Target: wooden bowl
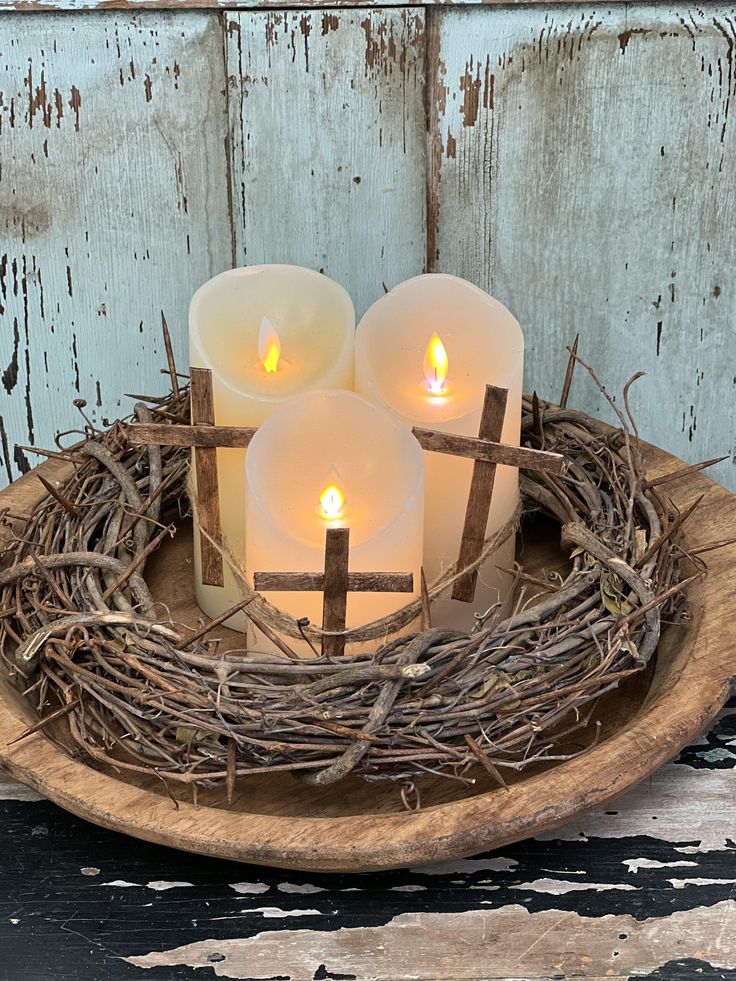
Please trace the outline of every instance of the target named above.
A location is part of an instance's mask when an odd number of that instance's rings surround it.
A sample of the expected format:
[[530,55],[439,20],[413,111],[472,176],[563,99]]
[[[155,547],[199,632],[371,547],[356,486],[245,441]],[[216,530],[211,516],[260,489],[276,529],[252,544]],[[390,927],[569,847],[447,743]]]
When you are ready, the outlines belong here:
[[[471,790],[458,782],[433,778],[421,785],[422,810],[406,813],[394,784],[367,783],[354,777],[325,790],[306,787],[289,776],[254,777],[240,783],[231,805],[220,791],[201,792],[197,809],[181,789],[174,803],[159,780],[90,767],[42,733],[11,743],[34,719],[29,708],[5,681],[0,687],[0,764],[12,775],[75,814],[107,828],[177,848],[213,856],[278,867],[322,871],[358,871],[390,868],[470,855],[550,829],[603,804],[644,779],[710,725],[728,697],[736,663],[736,547],[709,553],[709,576],[689,590],[686,622],[665,629],[653,667],[599,702],[595,715],[603,724],[601,740],[592,749],[567,762],[523,772],[506,790],[494,786],[482,770]],[[194,602],[190,531],[185,528],[150,560],[146,575],[155,597],[168,605],[174,620],[194,627],[201,615]],[[695,545],[726,537],[736,525],[736,497],[698,473],[669,484],[666,489],[680,508],[704,493],[704,501],[684,526],[683,539]],[[35,473],[52,480],[62,477],[65,465],[49,461],[0,493],[0,509],[27,514],[46,494]],[[558,545],[559,529],[538,521],[524,531],[522,559],[527,570],[564,563]],[[643,446],[650,476],[671,472],[684,466],[678,459],[654,447]],[[220,629],[223,649],[243,644],[240,634]]]

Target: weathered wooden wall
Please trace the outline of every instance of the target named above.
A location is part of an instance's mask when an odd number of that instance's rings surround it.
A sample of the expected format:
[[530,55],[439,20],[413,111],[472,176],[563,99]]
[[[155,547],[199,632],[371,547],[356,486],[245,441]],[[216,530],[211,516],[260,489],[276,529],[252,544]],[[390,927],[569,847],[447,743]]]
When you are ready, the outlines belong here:
[[[636,369],[648,372],[632,399],[645,436],[687,459],[732,455],[713,475],[736,490],[736,291],[736,241],[732,232],[736,204],[736,131],[730,113],[734,89],[735,9],[713,4],[697,9],[638,5],[605,9],[574,7],[452,11],[434,19],[432,108],[435,212],[434,255],[437,267],[472,279],[514,309],[527,334],[527,382],[545,393],[557,393],[564,346],[580,330],[583,351],[616,393]],[[591,384],[575,391],[587,409],[603,408]]]
[[222,37],[216,15],[154,13],[142,16],[4,14],[0,18],[0,341],[2,443],[5,478],[38,461],[21,451],[13,454],[13,443],[52,445],[55,432],[83,422],[70,403],[84,397],[95,420],[129,411],[122,393],[161,389],[161,311],[176,329],[179,354],[183,357],[188,298],[199,283],[231,264]]
[[[288,260],[323,269],[351,290],[359,313],[388,286],[427,268],[457,273],[493,292],[516,312],[528,336],[527,383],[552,398],[558,393],[565,345],[580,330],[583,351],[616,391],[636,368],[648,371],[635,399],[643,434],[690,460],[730,453],[713,475],[736,490],[736,292],[734,112],[736,7],[710,3],[702,7],[564,5],[355,7],[293,10],[3,11],[0,22],[0,480],[6,481],[35,460],[13,444],[51,445],[56,432],[79,424],[71,399],[83,397],[96,421],[128,410],[121,393],[161,390],[160,313],[168,318],[183,365],[188,297],[204,279],[233,264]],[[574,399],[592,412],[603,409],[592,387],[579,382]],[[250,6],[200,3],[167,6]]]

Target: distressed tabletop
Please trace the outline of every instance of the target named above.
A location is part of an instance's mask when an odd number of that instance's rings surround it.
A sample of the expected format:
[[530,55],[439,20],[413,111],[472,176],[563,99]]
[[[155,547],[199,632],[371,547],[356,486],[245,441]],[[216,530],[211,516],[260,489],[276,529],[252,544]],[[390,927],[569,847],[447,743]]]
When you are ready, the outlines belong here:
[[103,978],[188,979],[209,977],[303,981],[322,979],[476,979],[599,978],[736,979],[736,704],[733,700],[712,731],[618,802],[559,831],[469,859],[384,873],[318,875],[258,868],[199,857],[130,839],[83,822],[0,775],[0,828],[4,845],[0,873],[0,980],[46,981],[53,977],[93,981]]

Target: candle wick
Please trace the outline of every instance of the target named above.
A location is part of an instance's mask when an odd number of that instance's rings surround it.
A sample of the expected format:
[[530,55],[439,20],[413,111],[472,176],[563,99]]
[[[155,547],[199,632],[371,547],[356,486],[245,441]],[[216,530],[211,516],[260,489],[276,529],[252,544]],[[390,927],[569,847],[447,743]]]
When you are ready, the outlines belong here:
[[434,394],[443,394],[445,389],[444,381],[439,376],[439,371],[437,366],[434,366],[434,382],[430,383],[429,387],[431,392]]

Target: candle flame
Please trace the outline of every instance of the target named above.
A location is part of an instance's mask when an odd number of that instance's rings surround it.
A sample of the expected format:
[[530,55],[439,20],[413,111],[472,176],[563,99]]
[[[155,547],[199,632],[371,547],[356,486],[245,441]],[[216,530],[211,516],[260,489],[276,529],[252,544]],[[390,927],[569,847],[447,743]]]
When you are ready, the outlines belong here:
[[423,368],[429,391],[434,394],[444,394],[445,388],[445,382],[448,372],[448,356],[443,343],[436,331],[430,339],[425,352]]
[[268,318],[264,316],[261,321],[258,345],[258,354],[266,373],[274,373],[278,371],[279,362],[281,350],[281,343],[277,332],[274,326]]
[[344,494],[337,485],[332,484],[324,490],[320,496],[320,502],[322,514],[325,518],[332,519],[340,518],[342,514],[344,502]]

